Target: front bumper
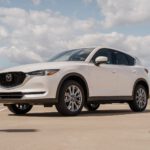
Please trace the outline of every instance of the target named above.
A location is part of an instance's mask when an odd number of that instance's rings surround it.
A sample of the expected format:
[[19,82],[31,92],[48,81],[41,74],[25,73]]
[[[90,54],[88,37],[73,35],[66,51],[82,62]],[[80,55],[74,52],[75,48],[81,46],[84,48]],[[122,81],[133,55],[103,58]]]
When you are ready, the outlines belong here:
[[15,99],[6,99],[4,100],[5,99],[1,100],[1,103],[5,104],[3,105],[17,104],[23,104],[38,105],[51,106],[56,104],[57,102],[57,100],[55,99],[35,99],[37,100],[30,99],[26,99],[19,101],[21,100]]
[[56,97],[57,89],[59,82],[59,78],[56,76],[33,76],[35,77],[31,77],[25,80],[23,84],[17,87],[9,88],[0,87],[0,103],[7,104],[21,103],[38,104],[43,105],[48,104],[52,104],[57,103]]

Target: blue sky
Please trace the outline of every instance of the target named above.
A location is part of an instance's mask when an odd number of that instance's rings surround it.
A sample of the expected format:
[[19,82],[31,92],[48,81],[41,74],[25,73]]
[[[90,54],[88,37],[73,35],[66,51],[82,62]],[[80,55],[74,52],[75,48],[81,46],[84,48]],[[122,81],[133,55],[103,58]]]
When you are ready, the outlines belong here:
[[103,44],[128,51],[139,57],[145,65],[149,66],[150,64],[148,60],[150,54],[149,50],[150,42],[150,31],[149,27],[150,23],[150,17],[149,13],[150,5],[150,0],[131,0],[127,2],[123,0],[53,0],[0,0],[0,68],[5,68],[11,66],[42,61],[48,59],[48,56],[54,52],[66,49],[71,49],[81,47],[91,47]]
[[40,10],[51,9],[51,10],[60,12],[64,15],[72,17],[78,17],[82,19],[89,18],[89,17],[100,18],[98,11],[99,10],[95,2],[94,1],[89,5],[84,3],[84,1],[80,0],[43,0],[42,3],[38,4],[33,4],[31,0],[12,0],[12,2],[9,2],[1,1],[0,4],[2,7],[17,7],[22,8],[28,10]]

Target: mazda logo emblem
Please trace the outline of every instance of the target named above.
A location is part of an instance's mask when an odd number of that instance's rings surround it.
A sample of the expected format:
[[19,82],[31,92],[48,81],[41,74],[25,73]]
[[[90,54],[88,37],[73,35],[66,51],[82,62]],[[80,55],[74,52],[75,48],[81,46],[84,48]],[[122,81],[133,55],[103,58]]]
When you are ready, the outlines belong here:
[[13,79],[12,74],[6,74],[6,80],[7,82],[11,82]]

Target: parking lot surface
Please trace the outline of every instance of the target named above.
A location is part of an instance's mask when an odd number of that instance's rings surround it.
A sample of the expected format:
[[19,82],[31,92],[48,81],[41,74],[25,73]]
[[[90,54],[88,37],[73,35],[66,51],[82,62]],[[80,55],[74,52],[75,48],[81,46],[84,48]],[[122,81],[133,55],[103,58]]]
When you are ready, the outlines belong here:
[[132,113],[127,105],[112,104],[114,105],[102,105],[98,111],[94,112],[88,112],[84,110],[79,116],[75,117],[63,117],[56,112],[55,107],[51,108],[46,108],[39,106],[35,106],[31,112],[24,116],[16,116],[12,114],[6,109],[2,106],[0,106],[0,150],[150,150],[150,104],[146,111],[142,113]]

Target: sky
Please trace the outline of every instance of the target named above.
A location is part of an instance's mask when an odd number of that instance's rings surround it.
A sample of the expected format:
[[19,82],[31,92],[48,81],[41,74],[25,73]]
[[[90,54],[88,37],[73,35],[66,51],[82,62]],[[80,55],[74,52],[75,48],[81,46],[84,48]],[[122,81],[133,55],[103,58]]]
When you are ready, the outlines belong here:
[[125,51],[140,58],[144,65],[150,67],[150,10],[150,0],[0,0],[0,68],[5,68],[17,65],[46,61],[50,58],[50,56],[57,52],[66,50],[87,47],[106,46]]

